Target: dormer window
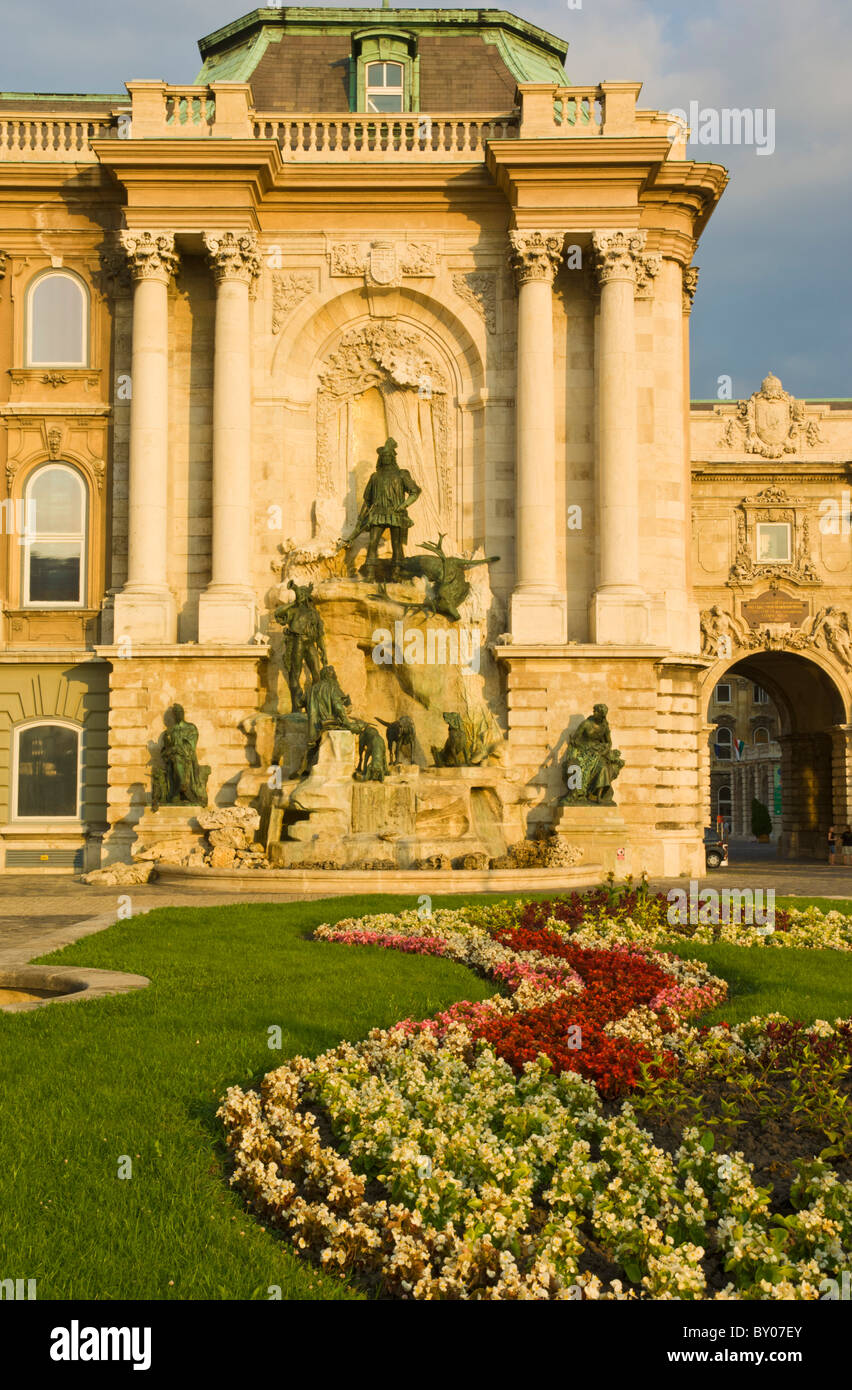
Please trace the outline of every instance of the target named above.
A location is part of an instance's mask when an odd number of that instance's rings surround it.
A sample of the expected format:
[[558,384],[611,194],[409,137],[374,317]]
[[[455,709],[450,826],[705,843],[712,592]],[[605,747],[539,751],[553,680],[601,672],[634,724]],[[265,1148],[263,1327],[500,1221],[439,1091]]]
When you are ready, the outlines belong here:
[[391,62],[372,62],[366,65],[365,82],[366,111],[370,113],[381,113],[400,112],[404,111],[404,87],[403,83],[404,71],[402,64]]
[[350,104],[353,111],[377,115],[419,111],[419,59],[417,55],[417,36],[406,31],[381,26],[356,32],[352,37]]

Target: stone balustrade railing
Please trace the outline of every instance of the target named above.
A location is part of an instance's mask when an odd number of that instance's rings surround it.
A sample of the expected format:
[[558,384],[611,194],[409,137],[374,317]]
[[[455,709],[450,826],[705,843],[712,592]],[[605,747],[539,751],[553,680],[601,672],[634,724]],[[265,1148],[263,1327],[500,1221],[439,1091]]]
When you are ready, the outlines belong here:
[[[605,82],[593,87],[563,87],[553,83],[523,83],[518,88],[520,110],[495,114],[424,113],[375,115],[356,113],[264,113],[253,110],[250,85],[236,82],[215,82],[207,86],[174,86],[154,80],[127,83],[130,107],[95,116],[87,112],[41,115],[34,107],[0,114],[0,161],[96,162],[93,142],[107,138],[145,139],[200,138],[276,140],[286,160],[327,162],[419,158],[437,160],[477,161],[484,158],[486,141],[519,138],[599,138],[631,136],[671,138],[672,118],[665,113],[635,109],[641,84]],[[683,138],[673,141],[668,158],[685,158]]]
[[334,160],[422,157],[440,160],[477,160],[483,158],[485,141],[517,137],[519,128],[517,116],[513,113],[502,115],[417,114],[384,116],[315,114],[284,116],[255,114],[251,120],[255,138],[277,140],[285,159],[329,161]]
[[38,116],[32,111],[17,113],[6,110],[0,116],[0,162],[96,163],[96,156],[92,146],[92,141],[115,137],[118,133],[117,119],[109,116],[93,118],[89,112],[75,112]]

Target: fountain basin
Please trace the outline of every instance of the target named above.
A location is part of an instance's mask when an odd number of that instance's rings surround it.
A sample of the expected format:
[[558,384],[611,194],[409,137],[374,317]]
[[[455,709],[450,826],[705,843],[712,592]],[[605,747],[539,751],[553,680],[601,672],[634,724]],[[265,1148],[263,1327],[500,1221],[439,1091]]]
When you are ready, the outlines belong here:
[[64,969],[54,966],[26,965],[0,966],[0,1012],[21,1012],[33,1010],[57,1002],[70,1002],[107,996],[147,986],[151,980],[140,975],[107,970],[82,968]]

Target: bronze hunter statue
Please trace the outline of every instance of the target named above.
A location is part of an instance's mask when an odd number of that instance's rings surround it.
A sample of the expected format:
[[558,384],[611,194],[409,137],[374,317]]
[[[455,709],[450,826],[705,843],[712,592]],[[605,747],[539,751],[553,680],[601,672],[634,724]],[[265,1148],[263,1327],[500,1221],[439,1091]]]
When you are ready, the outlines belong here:
[[170,710],[172,721],[161,737],[159,748],[162,766],[153,768],[151,805],[154,812],[162,805],[190,805],[207,806],[207,782],[211,770],[209,766],[200,766],[197,757],[198,728],[185,720],[183,707],[176,703]]
[[412,523],[407,510],[420,495],[421,489],[406,470],[400,468],[396,458],[397,442],[389,437],[385,444],[377,449],[377,466],[366,484],[361,510],[349,543],[355,540],[365,531],[369,532],[367,556],[361,572],[365,578],[372,581],[379,578],[378,548],[385,530],[390,534],[392,554],[390,579],[397,580],[404,578],[404,544]]
[[313,685],[318,680],[321,669],[327,662],[323,622],[312,597],[313,584],[297,585],[292,580],[287,584],[294,594],[294,601],[277,607],[273,614],[274,620],[284,628],[284,660],[291,700],[291,708],[294,713],[306,707],[306,695],[302,685],[303,668],[307,668]]
[[602,703],[594,705],[593,713],[579,725],[570,738],[562,765],[567,791],[560,804],[567,805],[577,804],[614,805],[613,784],[624,765],[619,749],[613,748],[607,715],[608,707]]

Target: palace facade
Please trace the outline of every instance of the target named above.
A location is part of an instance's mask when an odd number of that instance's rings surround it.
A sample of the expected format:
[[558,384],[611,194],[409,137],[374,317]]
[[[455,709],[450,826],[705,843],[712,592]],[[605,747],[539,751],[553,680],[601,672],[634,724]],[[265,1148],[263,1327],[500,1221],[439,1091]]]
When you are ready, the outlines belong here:
[[[0,656],[0,848],[5,869],[77,870],[132,856],[166,708],[179,701],[196,727],[213,803],[251,802],[268,758],[256,722],[290,710],[274,613],[290,579],[324,585],[329,660],[346,673],[353,706],[387,720],[410,714],[427,748],[442,720],[403,679],[376,679],[334,584],[378,446],[390,435],[420,489],[409,547],[442,538],[449,554],[495,558],[478,593],[487,649],[484,697],[503,738],[501,764],[521,788],[519,834],[557,823],[608,868],[672,875],[703,870],[702,830],[718,813],[717,727],[728,727],[713,694],[728,679],[769,692],[782,791],[777,830],[782,854],[820,853],[827,824],[852,821],[852,638],[850,634],[852,401],[796,401],[771,372],[750,400],[689,403],[689,318],[699,276],[693,255],[728,180],[722,165],[687,159],[686,132],[665,113],[642,108],[638,81],[570,85],[563,41],[502,10],[259,9],[200,41],[202,70],[186,87],[134,80],[113,94],[0,97],[0,444],[4,479]],[[570,731],[601,701],[625,765],[599,842],[594,821],[564,823],[562,755]]]

